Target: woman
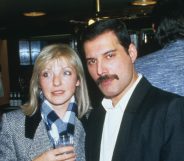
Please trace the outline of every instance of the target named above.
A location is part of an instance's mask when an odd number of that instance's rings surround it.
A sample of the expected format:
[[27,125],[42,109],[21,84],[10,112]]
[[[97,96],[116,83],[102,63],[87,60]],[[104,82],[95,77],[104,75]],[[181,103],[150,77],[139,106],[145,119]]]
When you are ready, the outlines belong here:
[[[54,44],[44,48],[39,55],[36,60],[34,67],[30,85],[30,97],[29,102],[22,106],[22,110],[14,111],[3,115],[2,129],[0,133],[0,161],[8,161],[12,160],[16,161],[27,161],[31,160],[38,161],[71,160],[71,161],[76,160],[81,161],[85,160],[84,145],[85,133],[82,124],[78,118],[82,118],[90,110],[90,104],[82,64],[76,52],[67,45],[63,44]],[[63,134],[68,134],[73,136],[74,140],[74,147],[70,146],[55,148],[55,143],[58,142],[59,136]]]

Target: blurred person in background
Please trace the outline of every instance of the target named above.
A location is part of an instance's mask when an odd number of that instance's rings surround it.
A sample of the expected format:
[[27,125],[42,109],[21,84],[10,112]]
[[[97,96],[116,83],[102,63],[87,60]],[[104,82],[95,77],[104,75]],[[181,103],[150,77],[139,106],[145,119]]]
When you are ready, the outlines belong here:
[[184,0],[158,0],[153,10],[152,15],[152,26],[155,33],[156,38],[158,42],[162,47],[161,49],[155,52],[149,54],[145,56],[138,58],[135,64],[137,71],[144,74],[144,75],[153,85],[165,90],[184,96]]

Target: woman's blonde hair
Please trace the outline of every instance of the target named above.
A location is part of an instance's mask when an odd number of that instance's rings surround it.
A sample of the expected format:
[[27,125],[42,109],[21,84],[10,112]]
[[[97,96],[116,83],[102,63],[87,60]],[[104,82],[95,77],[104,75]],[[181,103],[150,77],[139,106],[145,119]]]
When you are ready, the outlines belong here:
[[65,44],[55,44],[44,47],[43,49],[38,56],[35,62],[31,79],[30,83],[29,96],[30,97],[28,102],[22,106],[22,108],[25,114],[30,116],[34,114],[34,112],[38,109],[39,105],[39,97],[40,93],[39,82],[39,76],[41,72],[50,61],[55,60],[59,60],[64,58],[70,66],[71,65],[76,71],[77,76],[80,83],[80,87],[79,85],[76,89],[75,94],[76,101],[78,105],[78,117],[80,118],[89,111],[90,107],[90,102],[87,87],[86,81],[83,68],[82,63],[78,55],[69,45]]

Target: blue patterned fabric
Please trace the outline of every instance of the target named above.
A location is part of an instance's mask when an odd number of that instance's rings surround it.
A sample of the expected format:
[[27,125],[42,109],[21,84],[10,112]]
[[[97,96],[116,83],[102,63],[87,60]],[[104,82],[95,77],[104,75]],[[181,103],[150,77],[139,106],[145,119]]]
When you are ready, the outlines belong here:
[[175,93],[184,96],[184,40],[178,40],[178,41],[170,43],[162,49],[155,52],[142,57],[138,58],[135,64],[136,70],[141,73],[155,86],[167,91]]
[[48,102],[45,98],[41,104],[41,114],[46,126],[46,128],[49,134],[50,138],[54,145],[58,142],[59,138],[59,136],[67,134],[72,135],[74,135],[75,119],[75,118],[77,114],[77,105],[75,102],[74,95],[71,99],[70,103],[66,112],[63,118],[62,119],[60,118],[59,117],[52,108],[49,102]]

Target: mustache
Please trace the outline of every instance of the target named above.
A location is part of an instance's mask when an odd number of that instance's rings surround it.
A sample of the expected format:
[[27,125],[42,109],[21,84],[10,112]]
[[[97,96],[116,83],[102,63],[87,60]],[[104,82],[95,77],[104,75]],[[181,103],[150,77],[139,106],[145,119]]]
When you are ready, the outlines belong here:
[[104,80],[112,79],[116,79],[119,80],[119,79],[118,75],[114,74],[110,75],[104,75],[99,77],[96,81],[97,85],[101,84]]

